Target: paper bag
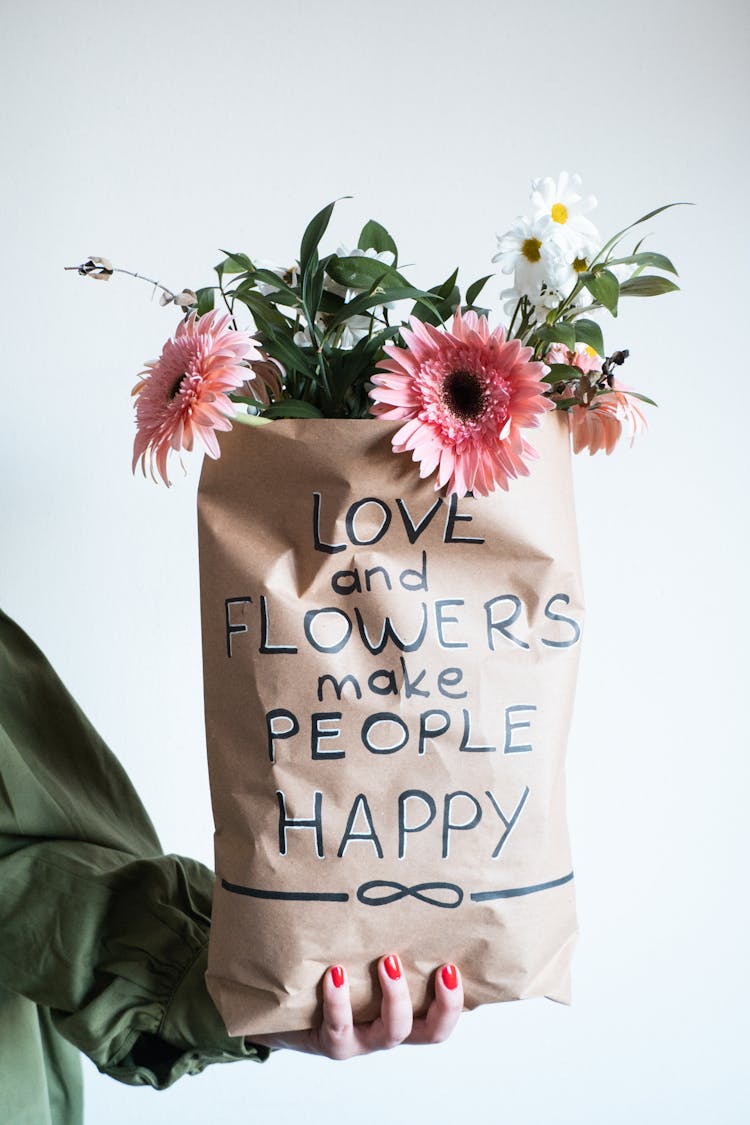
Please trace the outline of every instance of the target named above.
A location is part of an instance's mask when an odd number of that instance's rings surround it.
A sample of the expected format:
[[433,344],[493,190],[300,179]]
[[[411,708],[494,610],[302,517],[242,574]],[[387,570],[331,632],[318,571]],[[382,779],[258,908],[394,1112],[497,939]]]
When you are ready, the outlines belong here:
[[555,412],[530,437],[540,456],[528,476],[487,497],[443,498],[389,442],[398,424],[372,420],[284,420],[257,427],[237,426],[222,438],[220,461],[205,460],[198,497],[206,726],[215,832],[216,886],[206,982],[231,1035],[311,1028],[321,1019],[320,977],[331,963],[347,969],[356,1021],[374,1018],[380,1010],[375,961],[389,951],[401,955],[416,1013],[424,1015],[436,966],[453,960],[462,972],[467,1006],[526,997],[569,998],[569,968],[576,932],[572,865],[566,823],[564,760],[577,668],[583,609],[572,493],[567,419]]

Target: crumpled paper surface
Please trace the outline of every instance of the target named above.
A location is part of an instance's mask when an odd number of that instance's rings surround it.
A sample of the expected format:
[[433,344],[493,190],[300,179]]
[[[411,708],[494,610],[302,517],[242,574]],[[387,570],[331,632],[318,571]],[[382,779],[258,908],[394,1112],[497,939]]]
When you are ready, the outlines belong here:
[[444,499],[389,442],[398,424],[366,420],[286,420],[255,428],[238,426],[222,437],[220,461],[204,460],[198,500],[206,729],[215,833],[216,885],[206,983],[231,1035],[311,1028],[321,1019],[320,980],[329,964],[346,965],[356,1020],[372,1019],[380,1012],[375,963],[387,951],[402,958],[417,1015],[427,1010],[433,970],[451,960],[461,969],[467,1007],[537,995],[568,1002],[571,955],[577,934],[572,866],[566,822],[564,759],[576,678],[583,609],[566,418],[553,412],[528,436],[540,455],[529,475],[484,498]]

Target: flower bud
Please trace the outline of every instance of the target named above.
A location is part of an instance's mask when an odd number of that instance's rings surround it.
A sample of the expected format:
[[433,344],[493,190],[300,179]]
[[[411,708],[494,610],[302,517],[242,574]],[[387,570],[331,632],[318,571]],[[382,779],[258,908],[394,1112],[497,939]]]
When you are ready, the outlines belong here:
[[89,276],[96,280],[108,280],[112,276],[113,270],[111,262],[106,258],[97,256],[90,256],[87,260],[78,267],[79,274],[85,276]]

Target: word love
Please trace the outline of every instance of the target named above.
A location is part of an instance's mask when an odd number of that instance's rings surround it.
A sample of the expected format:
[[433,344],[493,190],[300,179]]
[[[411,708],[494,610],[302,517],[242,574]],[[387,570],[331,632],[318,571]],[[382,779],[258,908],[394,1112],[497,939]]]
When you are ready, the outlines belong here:
[[[392,523],[393,513],[391,506],[383,500],[376,497],[364,497],[354,502],[349,508],[345,517],[346,534],[349,544],[356,546],[369,546],[379,542],[385,537]],[[443,498],[438,498],[424,515],[415,518],[402,498],[395,501],[400,520],[410,544],[416,543],[430,525],[444,504]],[[484,544],[484,538],[456,535],[456,523],[472,522],[472,515],[458,512],[458,497],[453,494],[447,507],[442,540],[445,544],[458,543]],[[334,543],[326,542],[321,531],[322,495],[316,491],[313,495],[313,533],[315,549],[325,553],[334,554],[345,550],[348,543]],[[363,534],[357,527],[366,521],[370,524],[369,530]]]
[[[407,789],[400,793],[390,817],[378,806],[380,832],[365,793],[359,793],[354,800],[341,835],[335,834],[338,840],[337,857],[342,858],[352,844],[369,845],[379,860],[384,858],[383,827],[395,811],[395,831],[398,859],[406,858],[408,838],[429,831],[434,841],[434,848],[444,860],[449,858],[453,835],[476,830],[487,813],[496,827],[500,821],[500,836],[492,835],[493,850],[490,857],[497,860],[528,802],[530,791],[527,785],[512,810],[503,809],[492,790],[485,790],[481,799],[464,789],[445,793],[439,802],[427,791],[420,789]],[[324,794],[319,790],[314,791],[311,816],[293,816],[290,812],[286,795],[282,790],[276,790],[279,809],[278,838],[280,855],[288,855],[290,832],[305,833],[309,843],[313,843],[317,858],[326,859],[324,837]]]

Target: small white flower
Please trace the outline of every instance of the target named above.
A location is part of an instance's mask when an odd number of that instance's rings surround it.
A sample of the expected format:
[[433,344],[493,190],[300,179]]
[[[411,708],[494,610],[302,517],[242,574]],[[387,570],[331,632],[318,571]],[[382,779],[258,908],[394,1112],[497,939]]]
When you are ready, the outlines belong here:
[[503,235],[497,237],[498,249],[492,260],[501,263],[501,271],[507,273],[514,272],[515,287],[524,295],[535,297],[541,292],[543,285],[555,289],[559,288],[559,275],[566,266],[562,249],[553,237],[553,222],[548,216],[531,222],[523,217],[518,219],[513,227]]
[[[550,311],[558,306],[563,298],[564,294],[543,284],[534,291],[522,293],[516,286],[503,290],[500,295],[506,317],[510,318],[514,315],[519,299],[525,296],[531,304],[534,323],[540,324],[545,321]],[[517,321],[513,328],[518,328],[521,322]]]
[[[336,342],[338,347],[345,350],[349,350],[355,346],[357,342],[365,337],[370,333],[371,327],[370,317],[366,315],[356,315],[351,318],[341,327],[339,335]],[[378,306],[374,311],[378,311],[383,306]],[[373,330],[377,331],[377,327]]]
[[[298,284],[299,276],[299,267],[296,262],[289,266],[280,266],[267,260],[257,259],[255,263],[258,267],[269,271],[275,274],[287,285],[294,287]],[[261,281],[256,281],[256,287],[259,293],[265,296],[278,291],[272,284]]]
[[[598,244],[582,242],[575,252],[570,251],[565,254],[563,266],[560,271],[558,279],[558,285],[562,295],[567,296],[571,293],[578,281],[581,274],[588,270],[596,257],[600,248]],[[577,297],[574,304],[587,303],[590,298],[586,294],[585,300],[581,301]]]
[[294,333],[293,340],[294,344],[299,347],[307,347],[312,346],[312,342],[308,326],[305,326]]
[[584,243],[600,243],[600,236],[594,224],[584,216],[596,207],[596,198],[592,195],[582,197],[580,193],[581,179],[577,174],[570,176],[563,171],[556,182],[550,177],[533,180],[531,193],[532,217],[535,221],[547,218],[552,221],[555,240],[570,252],[577,253]]

